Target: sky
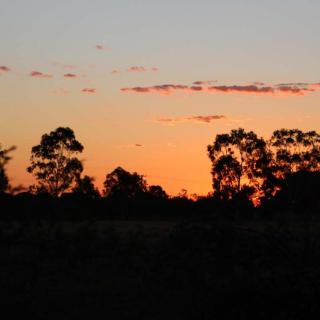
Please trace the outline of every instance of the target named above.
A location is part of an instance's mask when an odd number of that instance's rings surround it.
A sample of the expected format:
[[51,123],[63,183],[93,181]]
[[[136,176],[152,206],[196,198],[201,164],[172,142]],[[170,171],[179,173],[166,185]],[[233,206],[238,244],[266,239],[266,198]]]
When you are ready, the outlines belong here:
[[197,1],[181,0],[108,0],[0,0],[0,143],[2,147],[17,146],[7,170],[13,185],[34,183],[33,177],[25,171],[29,163],[31,148],[40,142],[41,135],[61,126],[69,126],[86,149],[79,157],[84,162],[85,174],[94,176],[97,185],[101,188],[106,175],[118,166],[145,175],[149,184],[159,184],[172,196],[184,188],[190,193],[206,194],[212,190],[210,170],[211,165],[206,150],[217,134],[241,127],[254,131],[260,136],[269,137],[276,128],[296,128],[320,131],[320,44],[319,40],[320,22],[320,2],[316,0],[271,0],[267,1],[247,0],[201,0]]

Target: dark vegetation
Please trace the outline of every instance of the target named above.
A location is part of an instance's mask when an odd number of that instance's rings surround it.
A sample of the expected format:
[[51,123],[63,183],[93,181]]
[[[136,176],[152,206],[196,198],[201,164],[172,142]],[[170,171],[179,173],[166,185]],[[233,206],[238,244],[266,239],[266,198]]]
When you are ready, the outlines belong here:
[[15,148],[0,149],[0,276],[1,312],[13,319],[24,317],[43,319],[109,318],[114,319],[316,319],[320,314],[320,136],[315,132],[303,132],[299,130],[277,130],[268,141],[242,129],[233,130],[228,134],[217,135],[212,144],[208,146],[208,155],[212,163],[213,192],[205,197],[189,197],[185,191],[174,197],[168,196],[161,186],[149,186],[143,175],[129,172],[120,167],[107,174],[102,194],[95,186],[93,177],[83,175],[83,164],[78,158],[83,148],[70,128],[60,128],[42,136],[40,144],[32,148],[29,172],[35,176],[36,184],[23,191],[10,185],[6,169]]

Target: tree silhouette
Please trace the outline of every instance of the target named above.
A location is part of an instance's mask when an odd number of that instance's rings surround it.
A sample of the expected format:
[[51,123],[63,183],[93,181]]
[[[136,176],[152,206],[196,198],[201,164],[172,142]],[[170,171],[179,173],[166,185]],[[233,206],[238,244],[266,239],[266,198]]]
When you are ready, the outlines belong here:
[[67,127],[60,127],[55,130],[42,136],[40,144],[33,147],[31,153],[31,166],[27,167],[27,171],[35,176],[38,182],[37,189],[47,192],[55,196],[59,196],[64,192],[69,190],[74,182],[79,178],[83,168],[81,161],[75,156],[78,153],[83,151],[83,147],[80,142],[76,140],[73,130]]
[[73,189],[73,193],[74,193],[81,196],[81,197],[90,198],[94,199],[99,198],[100,195],[98,190],[95,188],[94,183],[94,178],[86,175],[82,178],[81,177],[76,180],[76,185]]
[[242,174],[241,167],[238,161],[231,155],[221,155],[215,162],[212,169],[213,181],[213,187],[215,191],[215,195],[216,195],[220,198],[225,200],[233,198],[236,193],[240,191],[241,188],[240,181]]
[[[314,204],[317,202],[312,189],[319,190],[315,182],[319,178],[320,164],[320,135],[315,131],[304,132],[298,129],[281,129],[273,132],[272,136],[269,141],[270,149],[273,151],[274,157],[271,169],[273,173],[273,181],[280,192],[276,199],[287,199],[283,202],[290,208],[295,208],[308,199]],[[268,179],[267,183],[271,184],[272,179]]]
[[127,171],[120,167],[118,167],[111,172],[112,173],[107,174],[104,184],[105,189],[104,192],[107,197],[133,199],[139,195],[147,191],[147,184],[145,179],[143,175],[139,175],[139,174],[135,172],[131,173]]
[[13,146],[8,149],[2,149],[0,144],[0,193],[2,193],[8,190],[9,186],[9,180],[6,171],[6,167],[7,163],[11,160],[11,157],[9,155],[10,152],[16,149],[16,148],[17,147]]
[[269,142],[270,147],[274,149],[275,157],[275,161],[274,165],[277,176],[283,178],[292,173],[300,171],[310,171],[312,172],[320,170],[320,135],[314,131],[304,132],[298,129],[281,129],[273,132],[273,134]]
[[212,145],[207,145],[208,155],[212,163],[212,171],[214,194],[222,199],[231,199],[244,188],[249,187],[256,192],[261,191],[272,157],[271,153],[268,152],[266,143],[263,138],[258,138],[254,131],[246,132],[244,129],[240,128],[236,130],[232,130],[229,134],[218,134],[215,139]]
[[164,189],[161,186],[157,185],[153,185],[148,187],[148,193],[153,197],[157,199],[168,199],[168,196]]

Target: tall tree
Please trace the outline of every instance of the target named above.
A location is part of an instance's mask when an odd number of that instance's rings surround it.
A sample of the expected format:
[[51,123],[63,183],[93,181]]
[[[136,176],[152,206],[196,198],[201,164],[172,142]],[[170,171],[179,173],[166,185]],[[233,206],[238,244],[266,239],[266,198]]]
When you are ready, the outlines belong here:
[[[274,155],[271,168],[272,172],[273,181],[279,193],[277,199],[284,198],[287,206],[296,207],[298,203],[301,203],[308,198],[307,193],[310,199],[315,199],[314,195],[317,189],[315,181],[319,178],[320,166],[320,135],[315,131],[310,131],[304,132],[298,129],[281,129],[273,132],[268,144]],[[271,184],[271,178],[267,182]],[[315,186],[315,190],[311,189]],[[314,204],[317,202],[312,200]]]
[[83,169],[82,162],[75,156],[83,151],[83,147],[79,141],[76,138],[73,130],[67,127],[60,127],[48,134],[44,134],[41,139],[40,144],[33,147],[31,153],[31,165],[26,170],[34,175],[38,182],[37,189],[42,190],[56,196],[60,195],[64,192],[70,190],[75,181],[79,178]]
[[139,195],[147,191],[147,184],[145,179],[143,175],[139,175],[139,174],[135,172],[131,173],[127,171],[120,167],[118,167],[111,172],[112,173],[107,174],[104,184],[105,189],[104,192],[107,197],[123,198],[130,199],[134,199]]
[[273,134],[269,142],[270,146],[274,151],[275,155],[274,162],[275,171],[278,177],[283,178],[292,173],[300,171],[310,171],[312,172],[320,170],[320,136],[317,132],[313,131],[304,132],[298,129],[281,129],[273,132]]
[[212,145],[207,145],[208,155],[212,163],[212,171],[214,194],[223,199],[231,199],[236,194],[249,187],[256,192],[261,191],[271,159],[271,154],[268,152],[266,143],[264,139],[259,137],[252,131],[246,132],[244,129],[241,128],[233,130],[228,134],[218,134],[215,139]]
[[16,148],[17,147],[13,146],[8,149],[2,149],[1,144],[0,147],[0,193],[2,193],[8,190],[9,188],[9,180],[6,171],[6,166],[11,159],[11,158],[9,155],[10,152],[16,149]]

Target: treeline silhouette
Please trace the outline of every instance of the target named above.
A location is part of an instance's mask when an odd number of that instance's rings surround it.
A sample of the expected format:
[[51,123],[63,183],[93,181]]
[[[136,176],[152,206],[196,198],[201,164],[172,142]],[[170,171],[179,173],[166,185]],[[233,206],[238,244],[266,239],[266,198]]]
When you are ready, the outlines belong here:
[[231,215],[246,218],[258,213],[271,216],[279,211],[317,211],[320,207],[319,199],[320,151],[320,135],[314,131],[304,132],[297,129],[283,129],[274,131],[270,139],[266,140],[251,131],[247,132],[241,128],[226,134],[218,134],[211,145],[207,147],[208,156],[212,163],[213,192],[205,196],[188,197],[186,189],[177,196],[169,197],[160,185],[148,185],[144,176],[135,172],[131,173],[120,167],[107,174],[104,183],[104,188],[101,194],[94,184],[94,178],[83,174],[83,163],[78,157],[85,147],[76,139],[73,130],[67,127],[60,127],[55,130],[42,136],[39,144],[31,149],[30,165],[26,170],[35,177],[36,183],[23,192],[17,187],[10,186],[6,167],[11,158],[11,152],[15,150],[14,146],[7,149],[0,148],[0,194],[3,211],[0,218],[55,218],[59,219],[94,218],[151,218],[200,217],[223,214],[227,217]]
[[239,129],[217,136],[207,150],[212,164],[213,192],[205,197],[189,197],[185,189],[177,196],[168,196],[161,186],[149,186],[143,175],[119,167],[106,175],[103,193],[97,190],[92,177],[83,175],[83,164],[78,157],[83,148],[70,128],[59,128],[42,136],[39,145],[32,147],[29,170],[37,182],[26,191],[10,185],[6,168],[15,147],[0,150],[0,304],[3,317],[11,319],[96,319],[100,318],[140,320],[148,319],[256,319],[267,320],[318,319],[320,314],[320,252],[319,135],[315,132],[303,132],[299,130],[276,130],[267,142],[254,133]]

